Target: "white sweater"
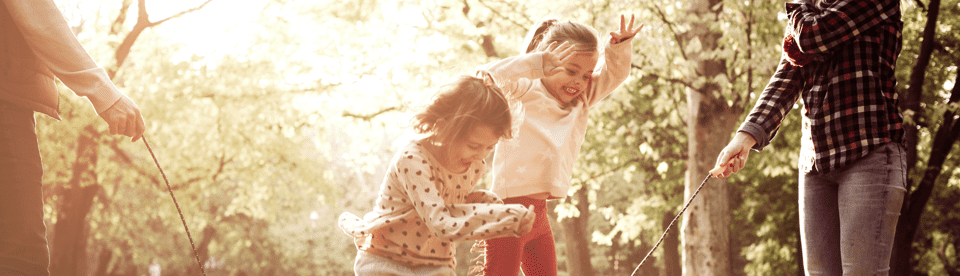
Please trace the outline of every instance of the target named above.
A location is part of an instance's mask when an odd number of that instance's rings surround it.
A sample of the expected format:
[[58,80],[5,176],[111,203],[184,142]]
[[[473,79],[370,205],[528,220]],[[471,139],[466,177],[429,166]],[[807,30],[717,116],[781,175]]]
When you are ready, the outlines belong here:
[[502,198],[511,198],[546,193],[553,199],[566,197],[573,166],[585,136],[589,109],[619,86],[629,74],[632,53],[631,38],[616,44],[606,43],[588,88],[580,101],[576,99],[565,106],[548,92],[541,80],[544,76],[542,53],[532,53],[508,58],[481,66],[477,69],[490,72],[503,87],[505,92],[519,97],[525,109],[525,114],[518,137],[499,143],[494,154],[492,191]]

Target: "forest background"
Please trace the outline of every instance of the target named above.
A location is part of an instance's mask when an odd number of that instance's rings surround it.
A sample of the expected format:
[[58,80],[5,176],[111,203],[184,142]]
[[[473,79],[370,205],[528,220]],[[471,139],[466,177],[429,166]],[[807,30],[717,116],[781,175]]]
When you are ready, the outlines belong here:
[[[337,215],[345,211],[361,214],[370,211],[388,161],[408,135],[409,117],[438,86],[480,64],[517,54],[527,28],[546,16],[575,20],[595,27],[605,39],[616,28],[622,13],[647,25],[633,42],[634,54],[630,78],[592,112],[587,137],[575,166],[570,197],[550,203],[561,275],[629,275],[679,211],[755,101],[778,64],[784,21],[782,0],[737,1],[515,0],[230,0],[109,0],[97,1],[61,0],[57,1],[81,42],[124,92],[139,104],[147,124],[146,136],[171,183],[199,253],[195,258],[165,184],[144,145],[104,134],[107,128],[86,102],[61,85],[62,123],[38,114],[38,131],[44,166],[45,217],[52,255],[52,271],[61,275],[198,275],[197,257],[209,275],[352,275],[355,246],[336,224]],[[904,45],[896,72],[908,134],[910,185],[899,227],[892,268],[901,275],[960,275],[960,214],[960,178],[958,82],[960,5],[957,0],[902,0]],[[751,155],[747,168],[727,180],[710,180],[689,211],[638,273],[642,275],[800,275],[796,168],[802,104],[798,102],[769,148]],[[467,242],[460,246],[458,271],[464,275],[473,255]]]

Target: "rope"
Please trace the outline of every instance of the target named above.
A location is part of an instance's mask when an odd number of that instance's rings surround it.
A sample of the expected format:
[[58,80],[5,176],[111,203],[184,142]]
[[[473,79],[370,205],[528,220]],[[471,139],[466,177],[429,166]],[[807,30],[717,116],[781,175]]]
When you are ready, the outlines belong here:
[[690,199],[686,202],[684,206],[681,210],[670,223],[660,238],[655,245],[646,255],[630,276],[634,276],[639,269],[647,259],[657,248],[661,243],[669,231],[672,226],[688,207],[692,202],[701,189],[712,176],[712,174],[708,174],[707,176],[695,191],[692,195]]
[[184,228],[189,240],[198,265],[202,274],[206,276],[203,266],[200,260],[199,255],[195,247],[194,242],[191,235],[184,218],[183,214],[170,185],[168,180],[159,163],[152,149],[147,141],[146,136],[142,136],[143,141],[151,155],[164,180],[169,193],[175,205]]

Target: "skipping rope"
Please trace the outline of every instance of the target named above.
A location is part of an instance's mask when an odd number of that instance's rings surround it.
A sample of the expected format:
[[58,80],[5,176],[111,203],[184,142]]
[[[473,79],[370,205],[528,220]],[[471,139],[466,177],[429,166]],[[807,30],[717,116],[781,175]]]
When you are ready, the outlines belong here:
[[655,245],[646,255],[641,261],[639,265],[635,269],[631,275],[632,276],[636,274],[639,269],[647,259],[657,248],[661,243],[669,231],[672,226],[688,207],[692,202],[701,189],[712,176],[712,174],[708,174],[707,176],[695,191],[692,195],[690,199],[686,202],[684,206],[681,210],[670,223],[660,238]]
[[199,258],[199,255],[195,247],[194,242],[188,228],[184,218],[183,214],[170,185],[168,180],[159,163],[152,149],[147,141],[146,136],[141,136],[142,139],[153,159],[164,180],[169,193],[175,205],[184,228],[189,240],[198,265],[202,274],[206,276],[203,266]]

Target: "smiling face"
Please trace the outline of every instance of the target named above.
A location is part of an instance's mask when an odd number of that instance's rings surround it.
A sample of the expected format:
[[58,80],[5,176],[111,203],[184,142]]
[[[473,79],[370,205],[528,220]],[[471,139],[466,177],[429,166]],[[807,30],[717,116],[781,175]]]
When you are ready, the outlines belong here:
[[578,52],[562,67],[566,68],[565,72],[556,74],[543,79],[544,85],[550,94],[552,95],[563,104],[567,104],[576,98],[588,88],[589,82],[599,57],[599,53],[595,51],[589,52]]
[[487,124],[477,124],[474,128],[469,129],[461,139],[452,142],[449,146],[444,146],[439,152],[443,155],[438,157],[439,161],[444,168],[455,173],[463,173],[475,162],[479,162],[488,156],[498,142],[501,136],[493,127]]

